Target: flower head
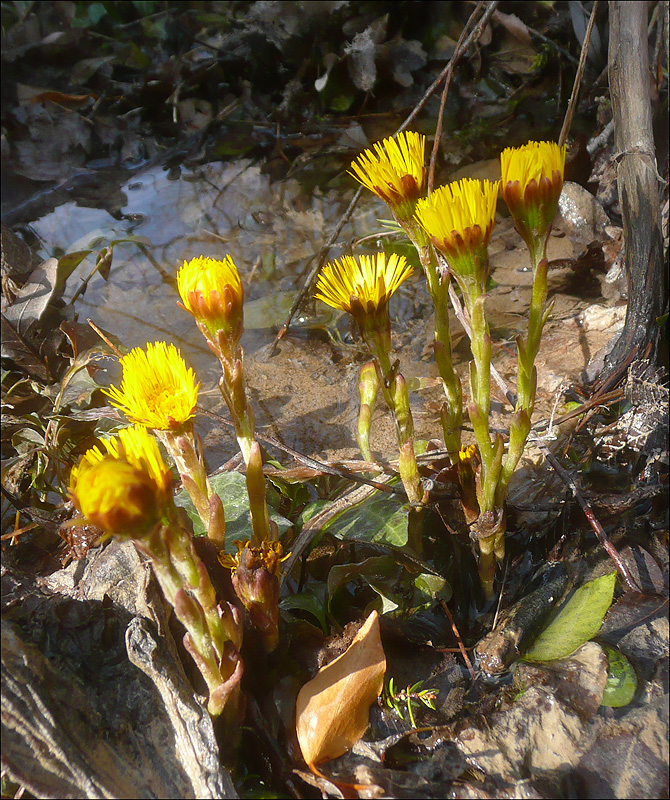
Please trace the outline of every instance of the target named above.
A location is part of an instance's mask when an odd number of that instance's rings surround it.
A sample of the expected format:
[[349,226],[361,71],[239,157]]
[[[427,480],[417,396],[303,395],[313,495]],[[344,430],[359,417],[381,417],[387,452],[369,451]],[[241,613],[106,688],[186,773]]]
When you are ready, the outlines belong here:
[[248,551],[252,554],[257,566],[262,566],[274,575],[279,577],[280,565],[288,556],[282,556],[283,548],[279,541],[264,541],[257,547],[251,547],[251,540],[233,540],[238,552],[233,556],[221,551],[217,557],[221,565],[231,570],[233,576],[240,567],[243,560],[243,552]]
[[162,517],[166,504],[170,501],[172,481],[169,468],[164,462],[155,440],[141,424],[120,431],[116,437],[103,441],[104,453],[97,447],[90,448],[71,472],[69,494],[75,505],[86,519],[109,534],[135,537],[143,535],[155,527]]
[[477,446],[474,444],[467,446],[462,446],[458,453],[458,459],[460,463],[467,463],[471,461],[476,456],[477,452]]
[[341,260],[329,263],[323,269],[317,281],[317,292],[314,296],[333,307],[354,314],[360,306],[366,313],[374,313],[381,307],[385,307],[393,294],[413,270],[404,257],[393,254],[387,259],[383,252],[372,256],[362,255],[357,259],[352,256],[344,256]]
[[383,252],[372,256],[362,255],[357,259],[352,256],[344,256],[341,260],[329,263],[323,269],[317,281],[315,297],[335,308],[345,310],[354,317],[362,333],[374,351],[381,349],[389,353],[391,348],[388,300],[413,270],[404,257],[393,254],[387,259]]
[[375,144],[373,149],[365,150],[351,166],[350,174],[364,186],[377,195],[389,205],[399,219],[411,219],[416,202],[422,195],[425,176],[424,158],[425,136],[412,132],[401,132],[394,138],[389,138]]
[[252,547],[250,541],[234,540],[238,551],[234,557],[224,553],[219,554],[219,562],[225,567],[230,569],[234,589],[247,610],[254,626],[260,633],[267,652],[273,651],[278,642],[279,620],[279,576],[281,564],[289,555],[282,557],[283,549],[280,541],[264,541],[257,547]]
[[243,290],[238,271],[231,257],[227,256],[222,260],[201,256],[184,263],[177,274],[177,284],[183,307],[193,315],[204,334],[209,340],[215,343],[219,341],[221,332],[234,352],[243,331]]
[[428,198],[418,201],[416,211],[416,218],[430,237],[434,245],[446,258],[450,268],[465,291],[480,293],[484,291],[488,273],[487,260],[487,248],[495,222],[495,214],[499,183],[488,181],[465,179],[440,187]]
[[121,389],[112,386],[104,392],[112,399],[112,405],[122,410],[129,420],[159,430],[171,430],[181,426],[194,416],[198,395],[198,387],[193,370],[187,367],[180,353],[173,344],[158,342],[148,344],[146,351],[136,347],[120,359],[123,370]]
[[543,256],[546,243],[556,212],[563,184],[566,146],[559,147],[556,143],[532,141],[521,147],[505,149],[501,154],[502,193],[512,215],[517,229],[531,251],[535,264]]

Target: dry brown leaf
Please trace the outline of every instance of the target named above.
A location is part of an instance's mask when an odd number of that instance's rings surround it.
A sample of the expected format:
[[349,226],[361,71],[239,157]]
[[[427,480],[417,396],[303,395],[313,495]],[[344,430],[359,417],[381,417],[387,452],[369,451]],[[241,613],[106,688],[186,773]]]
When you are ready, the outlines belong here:
[[525,23],[519,17],[514,14],[509,14],[498,11],[494,11],[494,19],[505,27],[510,34],[519,40],[529,43],[531,42],[531,38],[529,30]]
[[382,691],[386,661],[380,637],[378,612],[373,611],[359,631],[346,652],[321,669],[313,679],[303,686],[298,695],[296,709],[296,725],[298,739],[304,759],[311,769],[321,762],[338,757],[352,747],[364,733],[368,725],[369,708]]

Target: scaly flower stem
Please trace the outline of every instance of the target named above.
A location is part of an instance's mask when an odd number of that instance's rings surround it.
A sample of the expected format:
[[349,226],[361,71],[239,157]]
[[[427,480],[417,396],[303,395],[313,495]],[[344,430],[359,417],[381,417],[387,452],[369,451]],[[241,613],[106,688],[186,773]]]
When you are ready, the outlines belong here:
[[181,529],[174,513],[162,530],[162,537],[171,560],[182,580],[182,587],[188,589],[203,611],[211,638],[219,658],[222,656],[226,641],[232,641],[238,648],[241,644],[241,629],[231,610],[224,604],[218,604],[215,591],[204,564],[197,554],[191,536]]
[[548,261],[543,257],[534,265],[533,270],[534,275],[526,340],[518,349],[518,370],[517,389],[518,397],[517,408],[522,408],[532,415],[535,399],[536,382],[534,372],[534,363],[539,349],[542,332],[548,314],[546,308]]
[[247,402],[242,358],[240,353],[233,364],[226,359],[220,358],[223,374],[219,382],[219,388],[228,406],[235,429],[237,438],[245,463],[248,464],[252,445],[254,440],[254,424],[253,411]]
[[428,290],[435,308],[434,341],[433,345],[435,360],[442,380],[447,401],[442,407],[441,414],[445,445],[452,457],[452,461],[456,464],[461,445],[461,431],[463,410],[462,391],[460,380],[453,367],[452,350],[452,343],[448,311],[448,292],[451,275],[445,270],[442,274],[438,268],[436,254],[425,231],[414,219],[401,220],[396,215],[396,219],[406,232],[416,249],[426,277]]
[[470,379],[472,402],[467,406],[481,458],[481,470],[477,484],[477,497],[479,505],[479,517],[472,527],[477,538],[479,547],[478,569],[485,598],[490,599],[494,596],[494,580],[496,563],[504,557],[504,544],[505,522],[503,509],[496,506],[496,490],[501,472],[503,441],[499,435],[491,442],[489,424],[490,402],[490,376],[491,342],[488,324],[485,313],[486,295],[475,290],[464,294],[471,319],[471,345],[473,360],[470,365]]
[[235,429],[237,438],[246,466],[246,477],[252,523],[252,544],[257,547],[264,541],[277,539],[272,533],[266,499],[266,489],[260,447],[255,439],[253,410],[247,402],[243,365],[243,353],[239,347],[233,364],[223,355],[219,355],[223,373],[219,383],[219,388],[229,408]]
[[364,337],[375,357],[375,362],[378,372],[379,384],[384,398],[394,417],[399,451],[399,471],[410,503],[417,505],[421,503],[423,493],[413,444],[414,432],[406,382],[401,374],[393,372],[386,345],[386,337],[369,330],[364,332]]
[[493,510],[495,501],[495,490],[500,472],[499,445],[491,441],[489,426],[490,400],[490,374],[491,342],[488,324],[485,313],[485,303],[486,295],[473,293],[465,295],[471,319],[472,338],[471,345],[473,356],[470,371],[471,392],[473,401],[468,408],[480,453],[482,463],[478,492],[478,498],[481,514]]
[[211,488],[202,456],[196,450],[193,430],[191,423],[180,431],[164,430],[154,431],[172,457],[179,472],[184,487],[192,501],[210,539],[221,547],[225,547],[225,518],[223,506],[220,498]]
[[204,566],[195,553],[191,538],[178,527],[175,520],[169,520],[166,524],[156,528],[147,539],[136,540],[136,544],[151,560],[154,572],[167,599],[174,608],[177,616],[186,628],[189,646],[207,684],[212,700],[208,708],[214,716],[223,710],[216,699],[221,693],[223,685],[233,674],[237,665],[237,659],[224,658],[226,642],[232,640],[236,650],[241,641],[241,627],[237,624],[228,625],[231,636],[225,635],[223,619],[219,614],[215,593]]
[[174,461],[184,486],[205,526],[207,527],[209,516],[209,510],[208,503],[211,491],[204,464],[196,451],[192,424],[180,431],[166,430],[156,430],[155,434],[165,447]]
[[272,535],[266,499],[266,488],[263,470],[261,449],[257,441],[253,441],[246,470],[246,478],[252,524],[252,530],[251,547],[259,547],[261,543],[278,539]]
[[533,283],[527,333],[525,342],[519,337],[517,341],[518,352],[517,403],[515,414],[511,422],[509,448],[500,477],[496,495],[499,505],[504,502],[512,475],[522,455],[530,429],[537,388],[537,375],[535,363],[541,340],[543,329],[551,309],[546,303],[548,262],[545,256],[546,238],[543,243],[536,242],[529,248],[533,262]]
[[456,464],[461,445],[462,405],[462,390],[460,380],[453,367],[451,335],[449,326],[448,307],[448,289],[450,277],[446,274],[440,283],[437,294],[434,298],[435,314],[434,356],[444,385],[447,402],[443,405],[441,413],[445,446],[452,456],[452,459]]

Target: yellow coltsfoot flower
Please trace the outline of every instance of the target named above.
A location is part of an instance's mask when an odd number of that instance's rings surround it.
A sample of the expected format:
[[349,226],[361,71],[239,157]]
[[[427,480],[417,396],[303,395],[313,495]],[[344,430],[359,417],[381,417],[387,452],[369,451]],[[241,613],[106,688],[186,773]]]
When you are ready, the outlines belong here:
[[566,148],[555,143],[530,141],[522,147],[505,149],[501,154],[502,194],[514,220],[517,230],[529,247],[534,267],[545,255],[546,243],[556,213],[563,184]]
[[365,150],[351,165],[350,174],[363,185],[387,203],[400,220],[411,219],[416,202],[422,196],[426,171],[424,165],[425,136],[412,132],[401,132],[394,138],[389,138],[375,144],[373,149]]
[[435,246],[446,258],[450,269],[467,295],[484,293],[488,274],[487,248],[495,222],[495,214],[499,183],[486,180],[465,179],[438,188],[430,197],[419,201],[416,208],[416,218]]
[[161,520],[164,511],[171,498],[172,479],[169,469],[165,463],[156,442],[143,425],[138,425],[120,431],[116,437],[103,441],[104,452],[97,447],[89,449],[72,471],[68,493],[75,506],[89,522],[101,528],[108,534],[138,538],[154,529]]
[[315,297],[333,307],[350,313],[360,325],[361,319],[367,316],[373,317],[381,313],[386,313],[388,301],[402,283],[411,274],[412,269],[404,257],[393,254],[387,259],[383,252],[371,256],[363,255],[357,258],[348,255],[326,265],[318,278]]
[[180,353],[173,344],[158,342],[148,344],[146,351],[136,347],[120,359],[123,370],[121,388],[111,387],[103,392],[111,398],[112,405],[120,409],[131,422],[138,423],[157,430],[174,430],[181,427],[194,416],[197,402],[199,384],[192,369],[187,367]]
[[400,454],[399,470],[410,501],[418,504],[421,499],[421,484],[413,448],[413,426],[406,385],[402,376],[397,371],[397,364],[391,367],[391,335],[388,303],[391,296],[413,270],[404,257],[393,254],[387,260],[384,253],[379,253],[374,256],[361,256],[357,259],[351,256],[344,256],[341,260],[326,264],[318,279],[316,298],[332,306],[346,311],[353,316],[367,345],[375,356],[379,379],[378,384],[390,409],[394,414]]
[[201,256],[184,263],[177,274],[177,284],[183,307],[192,314],[206,338],[216,346],[220,346],[223,335],[225,355],[232,358],[243,331],[243,289],[237,268],[229,255],[222,260]]

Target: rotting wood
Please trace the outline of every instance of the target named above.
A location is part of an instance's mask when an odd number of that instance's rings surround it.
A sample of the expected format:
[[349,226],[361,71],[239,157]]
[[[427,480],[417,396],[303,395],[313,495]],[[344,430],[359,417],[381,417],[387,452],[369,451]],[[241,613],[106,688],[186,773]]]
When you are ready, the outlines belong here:
[[660,335],[659,319],[668,311],[668,287],[663,265],[659,185],[653,136],[647,32],[647,3],[610,0],[609,76],[614,122],[618,188],[622,213],[625,248],[625,268],[628,281],[628,305],[624,328],[612,351],[606,359],[606,366],[596,385],[596,391],[606,392],[620,381],[629,365],[635,360],[646,357],[653,362],[657,358]]

